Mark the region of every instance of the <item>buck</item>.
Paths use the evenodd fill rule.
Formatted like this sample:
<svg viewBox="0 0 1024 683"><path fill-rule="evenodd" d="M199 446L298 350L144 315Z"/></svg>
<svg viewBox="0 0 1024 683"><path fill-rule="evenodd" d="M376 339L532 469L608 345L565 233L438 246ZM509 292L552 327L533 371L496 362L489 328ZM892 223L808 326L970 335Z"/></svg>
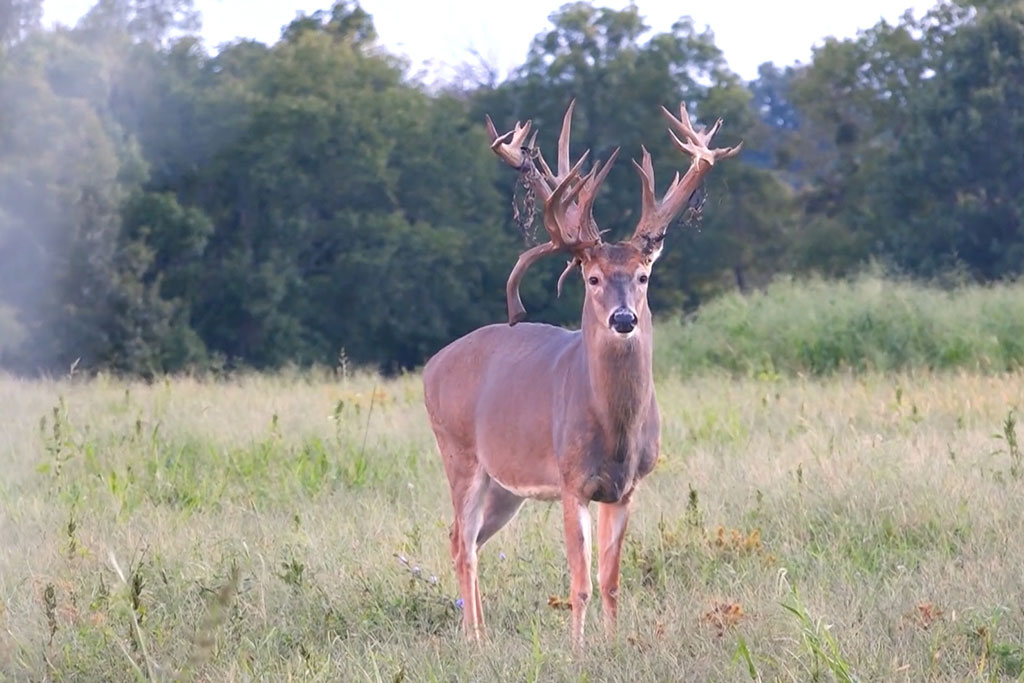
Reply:
<svg viewBox="0 0 1024 683"><path fill-rule="evenodd" d="M455 518L450 533L451 553L463 603L465 633L472 641L484 635L484 620L477 574L479 548L515 516L525 499L561 500L571 592L573 647L582 648L586 608L591 596L591 501L597 504L598 578L606 633L615 634L621 550L636 486L653 469L660 446L659 414L652 373L653 327L646 293L651 270L662 249L665 234L716 161L738 154L740 147L712 149L708 146L722 123L720 119L706 132L693 128L684 103L677 118L663 107L674 145L692 157L684 176L678 174L660 201L656 197L652 158L644 147L640 164L633 162L642 184L642 213L630 240L605 244L592 214L594 199L619 151L581 176L587 153L570 165L569 142L573 103L564 115L557 151L557 174L552 171L529 136L531 121L499 136L490 117L486 118L494 153L522 174L535 196L543 201L543 223L550 240L522 252L509 277L506 289L509 323L484 326L449 344L427 362L423 374L426 407L450 486ZM579 267L586 285L580 330L574 332L546 324L520 323L526 313L519 295L519 283L532 263L560 251L571 257L558 282L559 293L566 275Z"/></svg>

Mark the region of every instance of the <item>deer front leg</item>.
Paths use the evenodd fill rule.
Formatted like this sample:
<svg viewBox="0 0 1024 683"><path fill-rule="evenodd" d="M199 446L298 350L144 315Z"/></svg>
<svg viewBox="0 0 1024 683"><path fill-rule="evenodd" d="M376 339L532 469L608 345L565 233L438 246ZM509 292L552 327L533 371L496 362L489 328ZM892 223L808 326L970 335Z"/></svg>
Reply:
<svg viewBox="0 0 1024 683"><path fill-rule="evenodd" d="M615 635L617 620L617 604L619 585L621 551L630 512L629 497L616 503L599 503L597 527L598 541L598 568L599 588L601 593L603 618L606 635L611 638Z"/></svg>
<svg viewBox="0 0 1024 683"><path fill-rule="evenodd" d="M590 572L591 536L591 518L587 501L571 496L566 496L563 500L563 507L566 544L566 552L570 574L570 599L572 610L572 627L571 636L574 649L578 652L582 650L585 620L592 587Z"/></svg>

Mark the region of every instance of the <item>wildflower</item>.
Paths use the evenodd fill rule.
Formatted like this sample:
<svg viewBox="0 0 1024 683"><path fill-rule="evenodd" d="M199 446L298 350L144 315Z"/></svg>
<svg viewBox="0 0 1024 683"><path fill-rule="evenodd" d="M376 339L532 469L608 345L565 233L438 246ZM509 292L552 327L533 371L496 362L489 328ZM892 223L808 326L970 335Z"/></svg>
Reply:
<svg viewBox="0 0 1024 683"><path fill-rule="evenodd" d="M464 606L464 601L461 597L457 599L456 599L454 603L455 607L460 610L462 610Z"/></svg>
<svg viewBox="0 0 1024 683"><path fill-rule="evenodd" d="M438 577L435 575L431 575L429 580L431 584L437 584L438 582Z"/></svg>
<svg viewBox="0 0 1024 683"><path fill-rule="evenodd" d="M408 561L406 557L404 555L398 554L396 557L401 564L408 565Z"/></svg>
<svg viewBox="0 0 1024 683"><path fill-rule="evenodd" d="M418 576L419 576L421 572L421 568L417 565L416 565L414 566L413 566L411 572L412 570L413 575Z"/></svg>
<svg viewBox="0 0 1024 683"><path fill-rule="evenodd" d="M503 560L502 561L506 560L506 555L504 552L500 552L499 555L499 560Z"/></svg>

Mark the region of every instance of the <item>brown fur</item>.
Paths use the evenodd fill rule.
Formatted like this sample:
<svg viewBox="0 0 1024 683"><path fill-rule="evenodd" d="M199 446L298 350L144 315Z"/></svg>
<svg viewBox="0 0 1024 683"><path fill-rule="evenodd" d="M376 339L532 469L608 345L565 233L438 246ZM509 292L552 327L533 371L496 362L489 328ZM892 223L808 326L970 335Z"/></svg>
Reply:
<svg viewBox="0 0 1024 683"><path fill-rule="evenodd" d="M452 531L452 552L464 599L465 627L472 638L482 633L483 619L476 577L477 550L489 537L512 518L525 498L561 499L566 520L567 553L571 571L574 642L581 642L585 610L591 593L589 519L582 511L592 501L598 501L599 576L607 630L614 630L618 583L619 557L632 491L653 466L659 450L659 418L652 377L653 329L644 286L637 275L649 273L650 261L630 244L614 244L590 249L581 269L585 278L599 277L599 286L587 284L581 330L574 332L542 324L492 325L475 331L445 347L429 361L424 371L425 401L452 489L455 518ZM638 326L628 339L609 328L611 312L623 305L637 313Z"/></svg>

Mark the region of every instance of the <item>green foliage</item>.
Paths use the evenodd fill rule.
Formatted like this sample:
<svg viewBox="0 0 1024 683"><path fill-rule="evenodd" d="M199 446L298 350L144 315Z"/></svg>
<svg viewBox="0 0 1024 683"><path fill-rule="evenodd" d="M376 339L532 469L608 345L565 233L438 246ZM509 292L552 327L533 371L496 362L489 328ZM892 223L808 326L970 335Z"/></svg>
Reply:
<svg viewBox="0 0 1024 683"><path fill-rule="evenodd" d="M715 368L746 376L771 378L780 374L825 374L840 371L886 371L916 369L940 370L959 369L1001 372L1024 368L1024 283L939 289L867 274L845 281L779 279L759 293L725 295L707 304L694 317L661 320L656 329L656 364L660 371L691 374Z"/></svg>
<svg viewBox="0 0 1024 683"><path fill-rule="evenodd" d="M594 211L612 239L625 237L638 220L639 184L626 158L652 151L659 191L689 162L671 144L657 108L685 102L704 124L723 116L722 146L744 141L744 154L710 174L702 213L672 226L650 295L655 313L675 317L726 296L700 313L704 321L761 309L733 293L754 291L784 274L844 277L877 260L908 276L992 281L1019 276L1024 258L1024 9L1016 2L944 0L923 16L879 23L848 40L824 40L807 66L762 65L757 80L744 84L730 69L711 32L682 15L668 30L652 34L634 5L618 10L582 1L562 5L534 40L522 65L503 81L487 70L477 79L430 89L408 74L406 61L381 48L371 16L354 0L343 0L292 21L273 45L240 40L209 53L197 35L201 20L192 0L99 0L75 27L42 28L40 1L0 2L0 325L0 364L22 372L63 372L72 365L150 376L182 370L332 364L337 358L394 371L416 367L445 343L477 326L504 320L504 282L522 244L511 221L515 176L490 154L482 117L489 112L501 128L531 118L550 157L566 104L576 98L572 153L606 159L619 146L624 160L612 169ZM745 352L744 321L730 321L731 346L669 365L720 364L740 373L792 369L826 372L839 367L1016 367L1023 353L1007 314L938 342L952 321L900 323L879 298L853 322L823 311L822 318L842 325L804 338L779 313ZM551 296L562 265L552 258L529 273L522 294L534 320L577 325L581 288L571 281L561 301ZM775 352L767 338L787 338Z"/></svg>
<svg viewBox="0 0 1024 683"><path fill-rule="evenodd" d="M855 268L869 256L881 257L911 274L932 277L956 267L981 280L1020 275L1024 243L1024 223L1022 209L1024 163L1018 142L1024 134L1024 8L1013 2L978 3L942 2L918 20L908 13L894 26L883 21L851 40L829 40L815 51L813 64L789 76L793 98L804 116L806 145L800 155L803 177L814 184L806 194L806 219L795 237L807 244L797 262L832 274Z"/></svg>

